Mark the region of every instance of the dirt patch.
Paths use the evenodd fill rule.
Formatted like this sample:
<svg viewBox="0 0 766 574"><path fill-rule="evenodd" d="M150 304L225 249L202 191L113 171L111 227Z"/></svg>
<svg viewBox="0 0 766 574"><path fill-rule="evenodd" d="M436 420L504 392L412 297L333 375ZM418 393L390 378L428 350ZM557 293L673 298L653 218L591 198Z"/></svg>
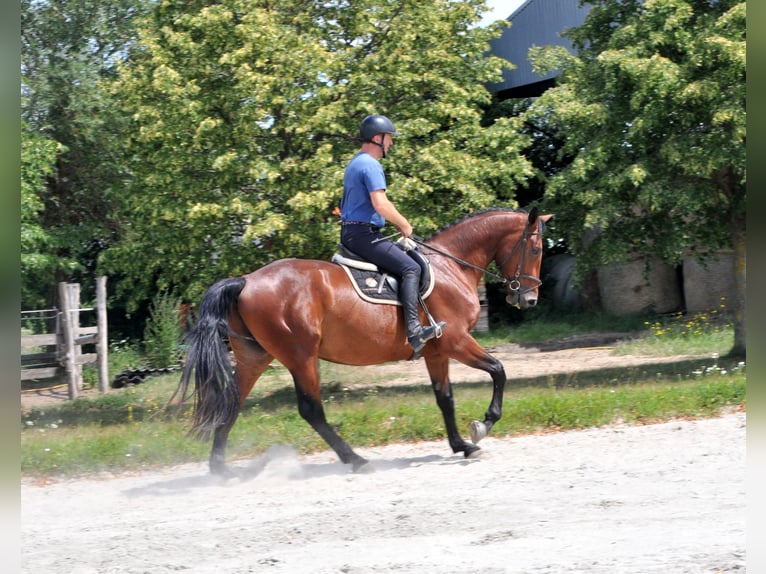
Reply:
<svg viewBox="0 0 766 574"><path fill-rule="evenodd" d="M533 348L542 351L554 351L566 349L611 346L619 342L639 338L643 334L639 332L624 333L622 332L610 332L608 333L591 333L565 337L549 341L519 344L524 348Z"/></svg>
<svg viewBox="0 0 766 574"><path fill-rule="evenodd" d="M36 386L23 385L20 400L22 411L27 411L33 408L42 408L46 406L63 404L69 400L68 386L64 383L43 381ZM89 387L80 391L77 397L90 398L95 398L101 394L98 389Z"/></svg>
<svg viewBox="0 0 766 574"><path fill-rule="evenodd" d="M555 341L521 345L508 343L487 349L503 363L511 385L530 379L555 375L631 367L668 364L703 358L698 356L686 355L665 356L619 355L614 352L615 343L632 336L624 333L603 333L566 338ZM430 384L423 359L416 361L404 361L360 368L348 367L360 375L359 387L374 384L395 385ZM67 386L63 384L56 385L42 384L40 390L28 387L21 392L21 406L23 410L62 403L69 400ZM490 380L488 375L452 360L450 368L450 379L454 383ZM95 397L99 395L98 389L86 388L78 394L82 397Z"/></svg>
<svg viewBox="0 0 766 574"><path fill-rule="evenodd" d="M648 367L652 365L665 365L705 359L705 357L691 355L655 356L616 354L614 343L620 339L601 336L597 338L584 337L532 345L505 344L487 348L505 367L509 385L531 383L535 379L545 379L559 375L604 371L634 367ZM360 377L364 379L358 386L366 386L370 382L381 380L385 386L421 384L429 384L425 363L421 360L414 362L401 362L365 367ZM464 382L491 381L487 374L452 360L450 366L450 381L457 384Z"/></svg>

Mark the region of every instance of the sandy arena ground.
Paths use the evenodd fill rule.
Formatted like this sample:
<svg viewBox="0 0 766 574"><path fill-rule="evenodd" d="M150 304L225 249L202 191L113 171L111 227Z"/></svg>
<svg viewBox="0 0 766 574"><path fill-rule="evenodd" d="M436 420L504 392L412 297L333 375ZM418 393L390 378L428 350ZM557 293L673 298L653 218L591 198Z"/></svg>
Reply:
<svg viewBox="0 0 766 574"><path fill-rule="evenodd" d="M31 574L188 573L201 574L280 573L458 573L487 571L526 574L584 573L595 574L685 574L745 572L745 412L735 412L709 420L679 421L643 426L623 426L482 441L484 456L471 462L450 454L445 441L360 449L375 467L372 473L352 474L329 452L300 457L287 446L276 446L256 460L238 462L242 477L223 482L208 475L205 465L194 464L129 476L65 481L44 486L22 483L22 572Z"/></svg>

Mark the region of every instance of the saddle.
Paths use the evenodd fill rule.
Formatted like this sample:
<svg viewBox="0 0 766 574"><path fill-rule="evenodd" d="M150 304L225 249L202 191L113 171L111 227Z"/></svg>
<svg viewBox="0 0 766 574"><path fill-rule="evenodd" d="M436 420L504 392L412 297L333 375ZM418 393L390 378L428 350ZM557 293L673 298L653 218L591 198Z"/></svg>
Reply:
<svg viewBox="0 0 766 574"><path fill-rule="evenodd" d="M377 266L351 251L340 243L337 252L332 256L331 261L341 266L346 273L359 296L364 300L372 303L381 304L401 305L398 293L398 278L380 270ZM427 258L415 249L406 252L421 266L419 291L421 299L425 300L433 290L435 282L430 263Z"/></svg>

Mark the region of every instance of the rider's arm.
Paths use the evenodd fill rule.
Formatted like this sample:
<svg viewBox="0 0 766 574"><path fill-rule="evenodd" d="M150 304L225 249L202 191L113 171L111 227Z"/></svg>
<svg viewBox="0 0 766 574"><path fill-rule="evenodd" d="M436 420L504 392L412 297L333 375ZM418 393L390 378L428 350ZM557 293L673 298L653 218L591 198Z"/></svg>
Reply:
<svg viewBox="0 0 766 574"><path fill-rule="evenodd" d="M381 189L370 192L370 195L373 206L378 213L394 226L397 227L404 237L408 237L412 234L413 229L408 220L402 215L388 198L385 189Z"/></svg>

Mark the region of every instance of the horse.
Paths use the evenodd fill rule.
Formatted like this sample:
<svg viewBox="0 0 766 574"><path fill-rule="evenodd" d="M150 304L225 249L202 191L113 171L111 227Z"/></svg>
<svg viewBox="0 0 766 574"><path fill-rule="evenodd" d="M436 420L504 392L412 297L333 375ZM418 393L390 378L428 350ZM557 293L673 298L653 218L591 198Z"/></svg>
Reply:
<svg viewBox="0 0 766 574"><path fill-rule="evenodd" d="M407 343L405 324L399 306L374 304L360 298L343 268L336 262L296 258L278 259L248 274L219 280L207 290L201 301L196 322L188 336L188 350L178 387L173 395L181 404L193 396L194 402L190 434L201 441L213 439L208 468L213 475L233 476L234 472L226 465L226 444L244 401L260 377L275 358L290 372L294 383L299 414L355 473L365 468L369 461L356 453L326 421L320 390L319 360L354 366L366 366L412 358L412 350ZM507 290L506 301L522 310L537 305L545 224L553 215L539 215L536 207L529 212L496 207L477 211L438 231L425 241L419 240L418 251L429 259L435 283L420 316L447 322L440 337L429 341L422 353L437 404L443 416L449 447L469 459L480 455L479 442L502 416L503 393L507 378L502 363L486 351L470 334L480 315L478 284L485 273L500 280ZM482 421L476 420L469 424L470 443L458 431L449 373L450 358L489 374L493 384L492 399ZM486 269L494 261L499 274ZM230 350L236 367L231 365Z"/></svg>

